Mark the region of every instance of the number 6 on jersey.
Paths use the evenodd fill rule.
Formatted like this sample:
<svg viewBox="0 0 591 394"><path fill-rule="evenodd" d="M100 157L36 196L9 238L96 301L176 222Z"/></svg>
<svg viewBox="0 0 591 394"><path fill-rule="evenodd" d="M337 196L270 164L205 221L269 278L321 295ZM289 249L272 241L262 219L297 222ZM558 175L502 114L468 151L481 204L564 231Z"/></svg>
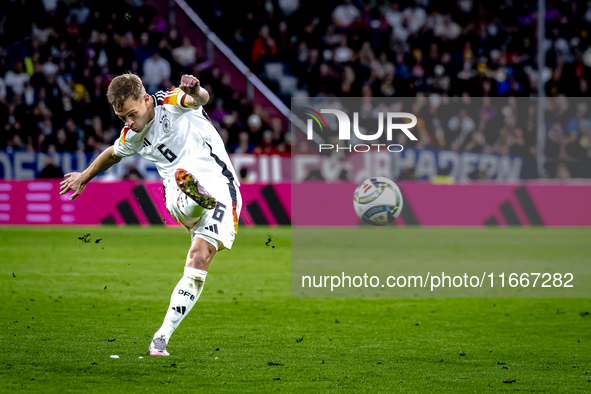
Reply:
<svg viewBox="0 0 591 394"><path fill-rule="evenodd" d="M162 144L157 147L158 151L171 163L178 157L169 149L163 144Z"/></svg>

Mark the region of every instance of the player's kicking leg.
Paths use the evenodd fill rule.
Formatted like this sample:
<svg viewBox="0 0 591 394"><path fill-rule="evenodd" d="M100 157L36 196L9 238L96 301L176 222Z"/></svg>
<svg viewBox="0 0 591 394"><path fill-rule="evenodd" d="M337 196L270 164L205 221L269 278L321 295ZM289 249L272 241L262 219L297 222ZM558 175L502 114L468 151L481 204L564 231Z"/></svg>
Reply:
<svg viewBox="0 0 591 394"><path fill-rule="evenodd" d="M232 226L230 217L223 221L223 212L215 215L213 209L217 203L216 199L203 189L192 175L183 169L177 169L174 180L170 179L166 181L166 205L172 216L188 228L191 228L192 243L187 258L183 276L174 289L171 299L163 324L155 334L149 348L148 354L154 356L169 356L166 347L172 334L196 303L202 291L209 266L215 254L219 248L224 248L224 243L230 248L235 235L236 228ZM220 236L222 230L231 226L230 240ZM206 228L214 228L215 225L215 230L212 234L205 231ZM226 204L220 203L220 209L230 203L226 200ZM218 234L217 220L220 226ZM222 238L226 241L217 241ZM221 226L226 223L226 227Z"/></svg>

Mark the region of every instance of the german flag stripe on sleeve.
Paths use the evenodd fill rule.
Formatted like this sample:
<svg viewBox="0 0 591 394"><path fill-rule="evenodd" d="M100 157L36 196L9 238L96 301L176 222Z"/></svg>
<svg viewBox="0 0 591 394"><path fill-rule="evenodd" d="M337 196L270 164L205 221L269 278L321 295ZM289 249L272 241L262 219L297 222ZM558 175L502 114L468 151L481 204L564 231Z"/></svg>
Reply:
<svg viewBox="0 0 591 394"><path fill-rule="evenodd" d="M197 107L189 105L185 102L187 95L182 93L182 97L179 101L179 97L183 91L180 88L172 87L166 92L162 104L177 105L187 108L195 108Z"/></svg>
<svg viewBox="0 0 591 394"><path fill-rule="evenodd" d="M128 126L124 126L124 127L120 134L120 139L123 145L125 145L125 142L126 136L130 129Z"/></svg>
<svg viewBox="0 0 591 394"><path fill-rule="evenodd" d="M173 87L171 87L166 93L163 101L162 104L177 105L181 104L178 101L178 95L180 91L181 93L181 89Z"/></svg>
<svg viewBox="0 0 591 394"><path fill-rule="evenodd" d="M196 106L193 106L186 104L185 100L187 96L186 94L184 95L183 96L181 100L181 104L183 107L190 108L196 108Z"/></svg>

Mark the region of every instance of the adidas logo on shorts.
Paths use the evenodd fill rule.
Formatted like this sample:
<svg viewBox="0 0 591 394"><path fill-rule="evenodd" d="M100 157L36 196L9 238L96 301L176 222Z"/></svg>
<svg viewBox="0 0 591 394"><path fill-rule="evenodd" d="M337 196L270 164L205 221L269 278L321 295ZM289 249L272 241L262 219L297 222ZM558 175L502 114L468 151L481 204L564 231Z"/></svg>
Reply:
<svg viewBox="0 0 591 394"><path fill-rule="evenodd" d="M213 232L217 234L218 234L218 231L217 224L213 224L213 225L206 227L205 229Z"/></svg>

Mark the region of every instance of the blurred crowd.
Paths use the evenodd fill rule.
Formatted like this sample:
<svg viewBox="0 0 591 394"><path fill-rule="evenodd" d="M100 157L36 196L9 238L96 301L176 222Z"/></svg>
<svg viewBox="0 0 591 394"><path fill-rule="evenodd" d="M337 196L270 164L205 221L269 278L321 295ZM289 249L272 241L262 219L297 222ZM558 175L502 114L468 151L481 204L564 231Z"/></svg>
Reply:
<svg viewBox="0 0 591 394"><path fill-rule="evenodd" d="M99 2L44 0L22 0L2 3L0 7L0 120L3 136L0 140L0 149L11 151L72 152L100 152L113 143L118 137L123 124L114 114L106 99L106 91L111 80L117 75L129 70L141 76L149 94L179 85L181 75L188 73L198 76L202 84L210 93L211 99L205 109L210 114L225 141L228 152L251 152L270 153L289 152L290 144L278 119L268 119L261 107L254 105L232 88L229 74L205 61L189 38L168 27L167 22L150 7L136 0L118 4L116 8L107 2Z"/></svg>
<svg viewBox="0 0 591 394"><path fill-rule="evenodd" d="M268 79L265 65L280 62L288 74L298 78L298 87L311 97L363 97L386 98L425 96L437 101L449 101L447 97L522 97L537 96L537 83L542 78L547 96L561 102L567 97L588 96L591 77L591 2L586 0L566 1L546 0L546 66L541 72L537 69L536 0L512 1L490 1L458 0L454 2L437 2L430 0L339 0L316 2L305 0L255 0L242 2L240 8L217 2L199 7L209 24L263 80ZM501 118L501 125L488 127L485 133L481 125L482 114L469 116L454 110L445 117L454 119L451 124L427 122L417 145L437 148L522 155L526 158L535 157L536 133L515 131L511 117ZM590 160L588 128L572 132L567 120L559 125L548 122L546 148L550 168L548 175L565 174L566 161ZM232 19L235 12L246 16L238 20ZM281 96L281 90L277 85L275 91ZM573 107L564 116L572 115Z"/></svg>
<svg viewBox="0 0 591 394"><path fill-rule="evenodd" d="M546 67L540 75L536 65L536 34L537 0L486 1L464 0L437 2L430 0L332 0L320 2L305 0L253 0L230 5L223 2L213 2L200 6L199 11L221 37L255 70L262 74L265 63L283 61L311 96L361 97L366 89L375 97L410 97L421 91L459 96L466 92L473 97L492 96L528 96L535 92L539 77L545 81L547 95L586 96L589 91L588 83L591 76L591 7L587 0L564 1L546 0ZM236 20L235 14L246 15Z"/></svg>

